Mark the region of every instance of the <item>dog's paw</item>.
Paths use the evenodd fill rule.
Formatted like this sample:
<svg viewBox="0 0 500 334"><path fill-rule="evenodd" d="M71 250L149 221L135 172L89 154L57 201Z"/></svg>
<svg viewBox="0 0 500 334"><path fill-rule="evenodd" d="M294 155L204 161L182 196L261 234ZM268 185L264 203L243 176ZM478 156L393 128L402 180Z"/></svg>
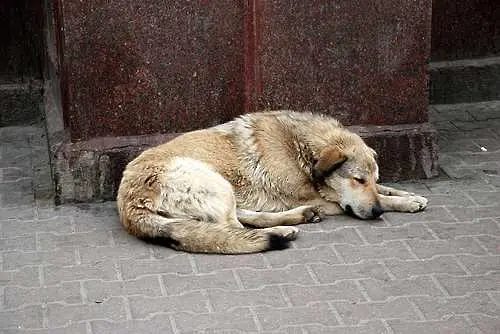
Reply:
<svg viewBox="0 0 500 334"><path fill-rule="evenodd" d="M318 207L312 206L300 206L302 207L298 207L302 210L302 215L305 223L318 223L322 221L323 217Z"/></svg>
<svg viewBox="0 0 500 334"><path fill-rule="evenodd" d="M405 211L412 213L422 211L427 207L428 200L425 198L421 196L416 195L412 195L407 197L408 200Z"/></svg>
<svg viewBox="0 0 500 334"><path fill-rule="evenodd" d="M298 228L291 226L280 226L278 227L272 228L275 229L277 233L286 239L291 241L296 240L300 230Z"/></svg>

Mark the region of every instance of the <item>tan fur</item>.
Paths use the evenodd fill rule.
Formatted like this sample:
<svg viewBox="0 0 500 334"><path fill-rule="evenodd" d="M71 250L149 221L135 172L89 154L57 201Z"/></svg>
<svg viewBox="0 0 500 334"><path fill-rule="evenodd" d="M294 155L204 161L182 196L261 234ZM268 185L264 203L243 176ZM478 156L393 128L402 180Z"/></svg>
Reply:
<svg viewBox="0 0 500 334"><path fill-rule="evenodd" d="M344 128L335 119L309 113L297 113L290 111L275 111L244 115L233 121L211 128L187 133L163 144L145 151L126 166L118 193L117 202L120 218L128 232L142 238L166 240L172 248L193 252L220 253L247 253L287 247L287 241L296 239L298 229L291 226L279 226L319 221L322 216L340 214L346 209L361 218L373 218L388 210L415 212L424 209L427 202L425 198L376 184L378 177L378 167L375 160L375 152L365 144L360 137ZM260 229L246 229L242 224L251 225Z"/></svg>

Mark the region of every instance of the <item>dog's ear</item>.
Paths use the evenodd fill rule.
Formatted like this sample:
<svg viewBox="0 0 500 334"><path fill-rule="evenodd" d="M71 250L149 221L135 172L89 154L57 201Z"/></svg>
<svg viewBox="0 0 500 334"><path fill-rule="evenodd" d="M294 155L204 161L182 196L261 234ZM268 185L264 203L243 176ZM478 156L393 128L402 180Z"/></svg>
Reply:
<svg viewBox="0 0 500 334"><path fill-rule="evenodd" d="M319 159L314 163L312 170L312 176L314 181L321 181L338 168L348 159L339 148L332 146L322 149L319 155Z"/></svg>

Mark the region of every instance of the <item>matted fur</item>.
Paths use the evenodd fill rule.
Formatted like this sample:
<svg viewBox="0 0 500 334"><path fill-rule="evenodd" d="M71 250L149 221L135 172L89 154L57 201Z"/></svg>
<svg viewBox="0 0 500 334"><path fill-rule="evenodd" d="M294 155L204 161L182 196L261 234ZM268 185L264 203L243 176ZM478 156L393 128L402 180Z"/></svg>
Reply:
<svg viewBox="0 0 500 334"><path fill-rule="evenodd" d="M335 119L317 114L288 111L271 111L244 115L230 122L210 128L187 133L159 146L148 149L127 165L118 191L117 202L120 219L128 232L142 238L163 240L176 249L194 252L219 253L246 253L285 248L288 242L296 238L299 229L290 225L319 221L322 216L340 214L346 210L363 219L375 218L390 210L414 212L424 209L427 203L425 198L376 184L378 177L378 168L375 158L376 154L359 136L346 129ZM246 228L243 224L260 228L254 229Z"/></svg>

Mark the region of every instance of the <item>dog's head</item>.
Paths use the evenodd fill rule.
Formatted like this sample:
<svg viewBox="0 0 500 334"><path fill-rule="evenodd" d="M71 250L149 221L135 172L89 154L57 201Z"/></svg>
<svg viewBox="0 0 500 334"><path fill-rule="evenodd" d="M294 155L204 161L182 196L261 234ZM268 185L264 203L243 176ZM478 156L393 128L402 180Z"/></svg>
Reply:
<svg viewBox="0 0 500 334"><path fill-rule="evenodd" d="M319 153L318 157L313 161L312 172L313 182L325 200L338 203L345 212L354 214L356 216L363 219L371 219L379 217L383 212L377 197L376 183L378 179L378 166L376 162L376 154L374 150L369 147L360 138L351 145L334 145L324 147Z"/></svg>

